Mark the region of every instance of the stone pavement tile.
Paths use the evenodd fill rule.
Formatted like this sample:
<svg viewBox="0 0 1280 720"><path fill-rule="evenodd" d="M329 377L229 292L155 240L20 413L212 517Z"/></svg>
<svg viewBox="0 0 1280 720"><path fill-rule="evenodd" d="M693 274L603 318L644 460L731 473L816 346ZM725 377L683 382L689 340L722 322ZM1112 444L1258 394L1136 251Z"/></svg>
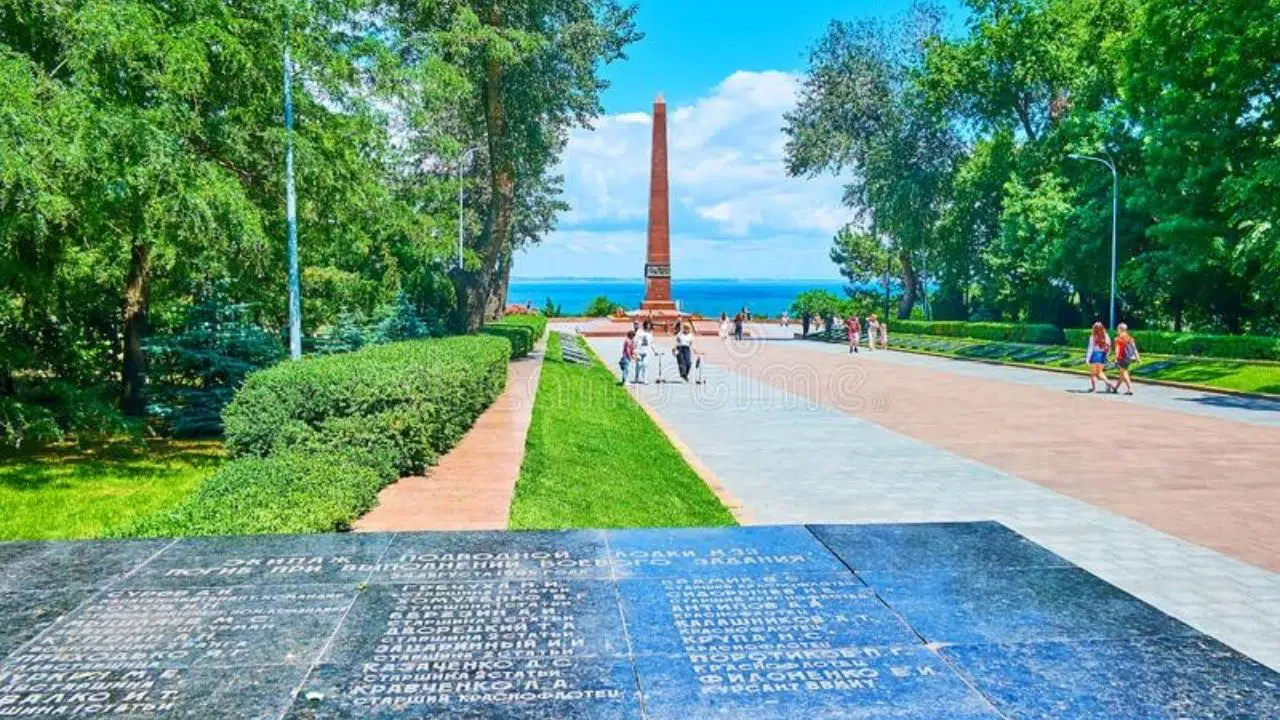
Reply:
<svg viewBox="0 0 1280 720"><path fill-rule="evenodd" d="M376 507L356 522L354 529L361 532L433 530L474 530L501 529L507 527L510 505L524 455L524 447L540 376L544 348L541 344L528 357L511 361L505 390L480 417L459 443L423 476L403 478L382 490Z"/></svg>
<svg viewBox="0 0 1280 720"><path fill-rule="evenodd" d="M1262 601L1275 595L1272 583L1280 579L1278 574L1157 530L1107 510L878 424L882 409L862 417L788 392L781 387L708 361L705 366L707 385L642 386L635 391L638 399L662 415L668 427L715 472L759 523L890 523L994 519L1106 581L1279 670L1280 629L1269 623L1280 622L1280 615ZM1225 585L1226 579L1261 611L1249 631L1221 625L1212 601L1198 589ZM615 352L607 340L591 340L598 353ZM921 389L948 382L947 376L934 373ZM875 449L867 453L845 452L844 444ZM1140 549L1117 557L1115 547ZM813 372L813 366L797 361L792 365ZM897 458L914 458L914 462L891 465ZM873 383L872 397L884 388Z"/></svg>
<svg viewBox="0 0 1280 720"><path fill-rule="evenodd" d="M1000 717L983 697L966 685L938 655L924 646L880 648L870 647L807 651L750 653L741 660L699 654L689 657L641 656L635 661L648 719L657 720L686 720L706 718L765 720L842 720L847 718L911 720L986 720Z"/></svg>
<svg viewBox="0 0 1280 720"><path fill-rule="evenodd" d="M1134 519L1149 526L1275 571L1280 570L1280 533L1269 532L1280 507L1280 427L1183 412L1141 403L1116 403L1039 387L834 353L815 343L756 343L747 351L731 350L714 342L702 346L707 360L737 374L845 412ZM1231 438L1205 452L1201 438ZM751 390L739 380L727 383L731 393ZM814 377L816 382L796 383L795 373Z"/></svg>
<svg viewBox="0 0 1280 720"><path fill-rule="evenodd" d="M1194 638L1147 638L1112 641L1061 642L944 647L941 651L1008 717L1055 720L1062 718L1123 718L1127 720L1167 720L1171 718L1280 718L1280 675L1210 639Z"/></svg>

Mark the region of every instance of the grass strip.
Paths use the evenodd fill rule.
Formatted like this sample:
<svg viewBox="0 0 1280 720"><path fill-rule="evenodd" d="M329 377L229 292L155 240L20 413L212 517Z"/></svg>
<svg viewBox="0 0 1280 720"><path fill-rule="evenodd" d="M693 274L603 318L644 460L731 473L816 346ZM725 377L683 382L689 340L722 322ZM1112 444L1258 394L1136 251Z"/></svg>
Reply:
<svg viewBox="0 0 1280 720"><path fill-rule="evenodd" d="M1280 363L1261 361L1232 360L1198 357L1159 355L1142 352L1142 361L1130 369L1134 378L1178 383L1214 390L1224 390L1267 395L1280 395ZM999 363L1008 365L1049 368L1087 375L1089 371L1083 360L1084 350L1070 347L921 335L897 334L890 337L891 348L934 355ZM842 332L824 333L816 338L831 342L846 342Z"/></svg>
<svg viewBox="0 0 1280 720"><path fill-rule="evenodd" d="M110 536L113 530L148 515L168 509L181 502L214 473L224 458L221 443L214 441L152 441L141 447L128 443L87 447L57 447L0 458L0 540L35 539L80 539Z"/></svg>
<svg viewBox="0 0 1280 720"><path fill-rule="evenodd" d="M533 529L724 526L736 524L732 516L639 405L598 360L588 365L567 364L562 360L559 336L553 333L549 337L526 447L526 452L510 515L511 529Z"/></svg>

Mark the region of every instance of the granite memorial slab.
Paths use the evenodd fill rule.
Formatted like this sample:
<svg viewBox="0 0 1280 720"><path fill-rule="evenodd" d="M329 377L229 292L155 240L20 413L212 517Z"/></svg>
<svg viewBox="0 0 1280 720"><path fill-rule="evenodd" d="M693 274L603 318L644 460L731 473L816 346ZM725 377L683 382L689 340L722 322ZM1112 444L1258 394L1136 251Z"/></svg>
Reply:
<svg viewBox="0 0 1280 720"><path fill-rule="evenodd" d="M636 665L647 716L653 720L686 720L711 717L759 720L817 720L893 718L897 720L995 720L1001 717L987 700L963 682L933 650L918 646L894 648L871 647L818 650L693 654L683 663L663 656L638 656Z"/></svg>
<svg viewBox="0 0 1280 720"><path fill-rule="evenodd" d="M824 649L882 645L917 645L920 639L866 585L851 577L811 575L788 578L748 577L673 578L660 580L624 580L619 585L627 627L647 629L634 635L632 642L634 654L661 654L687 656L692 654Z"/></svg>
<svg viewBox="0 0 1280 720"><path fill-rule="evenodd" d="M653 578L691 576L790 575L813 573L850 575L848 568L802 526L757 526L748 527L693 529L673 529L657 532L646 530L622 530L606 532L617 578Z"/></svg>
<svg viewBox="0 0 1280 720"><path fill-rule="evenodd" d="M1056 640L1079 640L1121 637L1194 634L1194 629L1080 568L1034 568L1012 569L977 567L954 571L904 572L863 572L858 574L928 642L963 644Z"/></svg>
<svg viewBox="0 0 1280 720"><path fill-rule="evenodd" d="M1100 717L1273 718L1280 676L994 523L856 527L831 526L513 533L433 533L193 539L135 543L0 543L0 571L8 584L0 593L0 717L273 720L465 718L534 719L676 719Z"/></svg>
<svg viewBox="0 0 1280 720"><path fill-rule="evenodd" d="M397 535L382 561L373 570L370 583L412 583L554 579L610 579L613 575L609 561L605 536L601 531L534 531L530 532L497 532L409 533Z"/></svg>
<svg viewBox="0 0 1280 720"><path fill-rule="evenodd" d="M1195 718L1199 720L1220 720L1228 718L1280 718L1280 675L1213 640L1201 636L1181 638L1147 638L1069 643L1057 642L946 647L942 651L1006 716L1042 720L1065 718L1122 718L1126 720L1164 720L1168 718Z"/></svg>
<svg viewBox="0 0 1280 720"><path fill-rule="evenodd" d="M1072 564L1001 524L993 522L929 523L844 525L819 525L809 527L815 535L855 571L910 571L951 570L975 567L1012 568L1035 567L1066 567Z"/></svg>
<svg viewBox="0 0 1280 720"><path fill-rule="evenodd" d="M101 587L137 568L173 542L168 540L143 540L139 541L88 541L0 543L0 591L79 587Z"/></svg>
<svg viewBox="0 0 1280 720"><path fill-rule="evenodd" d="M26 592L0 592L0 659L5 657L24 643L32 639L62 616L69 613L95 592L92 588L72 588L41 590Z"/></svg>
<svg viewBox="0 0 1280 720"><path fill-rule="evenodd" d="M391 543L393 536L386 534L331 534L308 536L253 536L196 538L180 540L137 571L129 580L129 587L164 588L223 587L246 585L332 584L349 586L366 580Z"/></svg>

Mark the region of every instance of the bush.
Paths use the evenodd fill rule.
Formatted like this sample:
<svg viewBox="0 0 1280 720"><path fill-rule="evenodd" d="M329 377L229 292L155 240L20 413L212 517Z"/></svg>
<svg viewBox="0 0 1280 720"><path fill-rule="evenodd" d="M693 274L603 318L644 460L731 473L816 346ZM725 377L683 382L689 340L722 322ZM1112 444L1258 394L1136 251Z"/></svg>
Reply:
<svg viewBox="0 0 1280 720"><path fill-rule="evenodd" d="M899 333L967 338L1007 342L1015 342L1050 345L1060 345L1066 342L1063 331L1055 326L1046 324L1025 324L982 322L940 321L890 320L890 326L893 331Z"/></svg>
<svg viewBox="0 0 1280 720"><path fill-rule="evenodd" d="M377 469L340 452L318 453L296 451L265 458L243 458L224 465L194 493L174 507L142 519L118 534L132 537L329 532L349 529L354 520L375 504L379 489L391 479Z"/></svg>
<svg viewBox="0 0 1280 720"><path fill-rule="evenodd" d="M588 317L606 317L625 309L619 304L602 295L595 298L589 303L584 313Z"/></svg>
<svg viewBox="0 0 1280 720"><path fill-rule="evenodd" d="M1130 332L1135 338L1141 351L1156 354L1209 357L1227 359L1260 360L1280 361L1280 338L1254 335L1219 335L1162 331L1135 330ZM1087 342L1090 330L1086 329L1071 329L1065 331L1066 339L1069 344L1083 347Z"/></svg>
<svg viewBox="0 0 1280 720"><path fill-rule="evenodd" d="M547 322L544 316L533 314L527 315L508 315L501 320L486 324L482 329L483 333L506 338L511 345L511 356L515 358L526 357L545 332Z"/></svg>
<svg viewBox="0 0 1280 720"><path fill-rule="evenodd" d="M508 344L496 338L470 336L417 341L370 347L357 352L286 363L252 375L224 413L227 445L235 456L266 455L278 449L277 437L296 422L317 430L336 418L369 418L393 411L403 411L428 427L425 431L431 450L438 454L448 450L503 389L510 352Z"/></svg>

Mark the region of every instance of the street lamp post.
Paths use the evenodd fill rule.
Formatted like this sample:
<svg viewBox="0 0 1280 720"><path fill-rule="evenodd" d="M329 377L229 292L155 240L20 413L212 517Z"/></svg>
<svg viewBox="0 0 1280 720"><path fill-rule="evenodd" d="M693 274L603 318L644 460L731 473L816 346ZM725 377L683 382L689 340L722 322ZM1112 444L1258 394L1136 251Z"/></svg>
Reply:
<svg viewBox="0 0 1280 720"><path fill-rule="evenodd" d="M478 147L470 147L459 159L457 172L458 180L458 194L459 214L457 260L459 272L464 268L464 250L465 228L463 169L465 164Z"/></svg>
<svg viewBox="0 0 1280 720"><path fill-rule="evenodd" d="M1116 284L1117 262L1117 234L1118 212L1118 172L1114 164L1106 158L1088 155L1070 154L1070 159L1093 161L1106 165L1111 171L1113 175L1113 210L1111 260L1110 287L1109 328L1114 331L1116 324Z"/></svg>
<svg viewBox="0 0 1280 720"><path fill-rule="evenodd" d="M294 179L293 114L291 83L291 60L289 40L289 16L285 17L285 39L283 65L285 147L285 179L288 258L288 292L289 314L290 356L295 360L300 359L302 354L300 285L300 276L297 231L296 196Z"/></svg>

